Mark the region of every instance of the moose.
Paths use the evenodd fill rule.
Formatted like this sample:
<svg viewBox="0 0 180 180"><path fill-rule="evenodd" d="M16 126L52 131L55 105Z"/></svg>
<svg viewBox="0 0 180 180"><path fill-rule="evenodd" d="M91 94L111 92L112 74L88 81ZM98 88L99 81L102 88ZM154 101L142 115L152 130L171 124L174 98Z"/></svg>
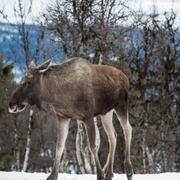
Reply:
<svg viewBox="0 0 180 180"><path fill-rule="evenodd" d="M70 120L72 119L76 119L82 122L85 126L88 138L90 149L94 157L97 170L97 180L112 180L114 159L116 144L116 134L112 120L114 111L122 127L125 140L125 155L124 166L127 177L128 180L132 180L133 172L130 156L130 151L132 132L132 128L128 119L128 96L129 80L123 72L111 66L105 65L96 65L83 58L78 57L74 57L60 64L50 66L51 60L49 60L42 64L37 66L33 60L29 64L29 69L30 69L22 79L18 87L12 94L9 104L9 112L16 113L23 111L27 105L35 105L40 109L43 101L51 105L52 106L57 117L57 136L56 149L52 172L46 180L57 180L60 161L63 151L68 133ZM98 149L95 142L95 128L93 118L99 115L101 118L102 124L108 139L109 147L109 151L105 165L102 167L98 157Z"/></svg>

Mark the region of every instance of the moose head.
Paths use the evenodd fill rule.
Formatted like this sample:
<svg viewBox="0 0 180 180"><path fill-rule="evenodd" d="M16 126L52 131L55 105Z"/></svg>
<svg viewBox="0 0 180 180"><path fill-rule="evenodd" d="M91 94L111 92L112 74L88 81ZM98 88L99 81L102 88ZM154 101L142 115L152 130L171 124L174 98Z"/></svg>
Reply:
<svg viewBox="0 0 180 180"><path fill-rule="evenodd" d="M29 70L22 79L19 85L12 94L9 104L9 112L13 113L17 113L23 111L29 103L29 105L37 105L38 108L41 108L40 95L39 90L40 92L40 88L39 86L40 82L40 78L41 74L48 70L49 65L51 62L51 60L46 61L46 62L39 66L36 66L35 61L33 60L31 60L28 66Z"/></svg>

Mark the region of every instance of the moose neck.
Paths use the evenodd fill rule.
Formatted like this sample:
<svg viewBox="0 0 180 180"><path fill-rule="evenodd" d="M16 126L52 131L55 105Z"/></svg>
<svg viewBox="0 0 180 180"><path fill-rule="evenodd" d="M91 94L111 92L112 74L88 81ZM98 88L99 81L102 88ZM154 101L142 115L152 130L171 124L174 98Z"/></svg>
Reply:
<svg viewBox="0 0 180 180"><path fill-rule="evenodd" d="M46 72L45 73L41 75L40 80L40 94L41 100L46 102L50 104L58 104L59 106L59 101L61 101L64 93L62 92L65 90L63 86L64 82L65 82L64 75L58 71L52 71L54 70Z"/></svg>

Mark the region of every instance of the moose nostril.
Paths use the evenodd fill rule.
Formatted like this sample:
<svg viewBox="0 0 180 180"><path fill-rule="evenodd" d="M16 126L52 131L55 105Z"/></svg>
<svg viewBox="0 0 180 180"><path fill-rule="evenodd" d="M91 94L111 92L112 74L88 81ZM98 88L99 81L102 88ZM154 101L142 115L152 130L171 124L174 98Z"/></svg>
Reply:
<svg viewBox="0 0 180 180"><path fill-rule="evenodd" d="M9 106L10 108L14 105L13 104L12 102L9 102Z"/></svg>
<svg viewBox="0 0 180 180"><path fill-rule="evenodd" d="M17 112L17 107L16 107L12 110L15 112Z"/></svg>
<svg viewBox="0 0 180 180"><path fill-rule="evenodd" d="M12 105L10 103L9 105L9 109L12 109Z"/></svg>
<svg viewBox="0 0 180 180"><path fill-rule="evenodd" d="M17 105L15 105L9 104L9 111L10 113L14 113L17 112Z"/></svg>

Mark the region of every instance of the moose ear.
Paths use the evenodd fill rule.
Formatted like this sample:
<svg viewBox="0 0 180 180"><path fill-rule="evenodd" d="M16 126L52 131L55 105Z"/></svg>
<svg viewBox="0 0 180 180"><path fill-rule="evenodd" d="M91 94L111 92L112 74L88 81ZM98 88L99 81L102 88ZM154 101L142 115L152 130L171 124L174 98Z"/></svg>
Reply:
<svg viewBox="0 0 180 180"><path fill-rule="evenodd" d="M47 60L46 62L37 67L37 69L39 72L43 72L47 71L51 62L51 60Z"/></svg>
<svg viewBox="0 0 180 180"><path fill-rule="evenodd" d="M36 64L34 59L30 59L32 60L29 60L28 64L28 68L31 69L35 69L36 68Z"/></svg>

